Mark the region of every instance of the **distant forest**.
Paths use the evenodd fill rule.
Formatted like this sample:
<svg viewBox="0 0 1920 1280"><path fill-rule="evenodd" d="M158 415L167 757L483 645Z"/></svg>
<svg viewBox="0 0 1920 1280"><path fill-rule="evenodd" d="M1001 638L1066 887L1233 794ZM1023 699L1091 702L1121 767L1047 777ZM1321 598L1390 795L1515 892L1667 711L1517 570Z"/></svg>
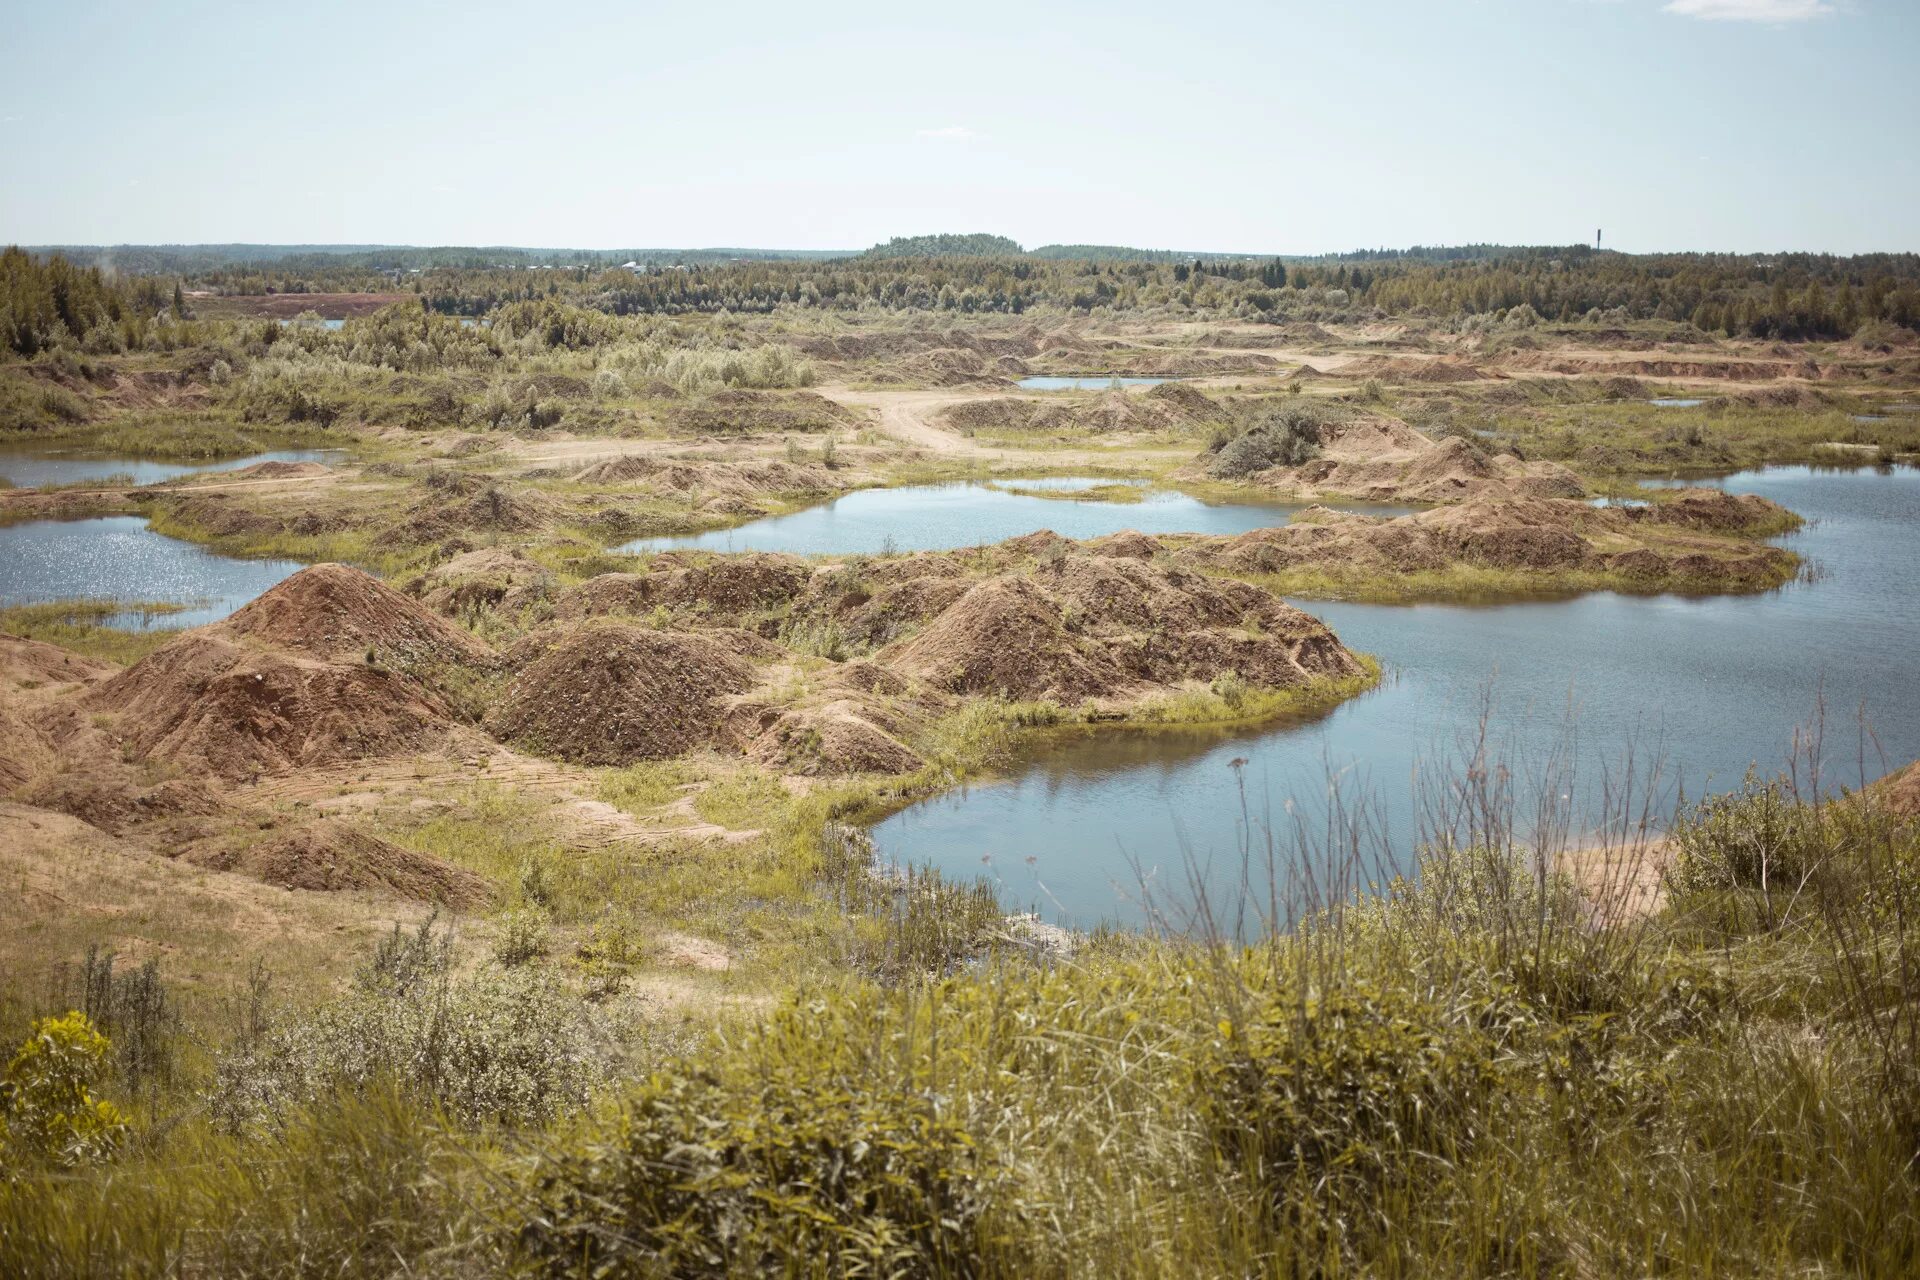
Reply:
<svg viewBox="0 0 1920 1280"><path fill-rule="evenodd" d="M0 256L0 345L26 355L69 339L122 350L158 341L154 329L191 318L195 291L222 294L388 292L416 294L427 311L475 317L516 302L586 316L855 312L918 312L992 315L1142 313L1275 322L1396 317L1461 323L1493 318L1515 328L1545 322L1659 320L1729 335L1790 339L1845 339L1874 324L1920 328L1920 255L1630 255L1579 248L1517 248L1457 259L1436 259L1421 251L1361 260L1213 259L1136 261L1027 254L926 254L940 245L920 239L918 249L825 258L740 258L625 266L492 265L481 251L417 251L478 254L474 266L457 263L400 270L373 270L353 254L291 254L275 262L234 264L183 272L137 272L128 259L110 271L13 249ZM557 331L579 331L580 322L556 321Z"/></svg>

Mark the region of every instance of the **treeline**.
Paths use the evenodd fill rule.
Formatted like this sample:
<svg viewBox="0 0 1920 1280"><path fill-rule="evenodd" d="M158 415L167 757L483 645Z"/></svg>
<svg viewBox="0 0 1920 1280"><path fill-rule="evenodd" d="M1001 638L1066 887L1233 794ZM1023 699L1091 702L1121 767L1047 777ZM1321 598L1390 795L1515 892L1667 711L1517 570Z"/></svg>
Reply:
<svg viewBox="0 0 1920 1280"><path fill-rule="evenodd" d="M1631 255L1532 249L1484 259L1427 260L1417 257L1311 262L1247 258L1141 261L1002 255L892 255L606 267L444 266L382 276L337 263L321 270L290 265L232 268L189 279L188 286L238 294L381 291L417 294L425 311L475 317L518 303L553 302L609 315L768 314L784 309L1017 315L1029 312L1192 314L1245 320L1354 319L1388 316L1454 322L1488 316L1566 323L1587 318L1664 321L1736 336L1790 339L1844 339L1875 323L1920 328L1920 255ZM154 341L153 324L192 316L173 278L107 272L11 250L7 252L0 342L28 355L66 335L124 348Z"/></svg>
<svg viewBox="0 0 1920 1280"><path fill-rule="evenodd" d="M1023 255L1024 251L1018 243L1005 237L983 233L965 234L935 234L893 238L866 251L864 257L872 259L927 258L954 256L994 257Z"/></svg>
<svg viewBox="0 0 1920 1280"><path fill-rule="evenodd" d="M96 267L80 267L58 256L41 262L16 247L0 252L0 348L28 357L68 339L83 340L93 334L105 333L120 347L142 345L155 318L181 319L184 311L178 282L154 277L109 276Z"/></svg>

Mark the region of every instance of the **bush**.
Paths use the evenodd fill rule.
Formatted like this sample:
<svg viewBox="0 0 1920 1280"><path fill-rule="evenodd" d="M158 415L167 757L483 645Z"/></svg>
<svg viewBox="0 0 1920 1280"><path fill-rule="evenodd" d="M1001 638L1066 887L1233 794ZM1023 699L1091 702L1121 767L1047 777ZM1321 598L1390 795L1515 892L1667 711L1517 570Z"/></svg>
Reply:
<svg viewBox="0 0 1920 1280"><path fill-rule="evenodd" d="M1222 447L1208 469L1211 477L1223 479L1241 478L1276 466L1299 466L1317 456L1320 450L1323 426L1329 421L1328 413L1319 406L1296 402L1271 411L1257 423Z"/></svg>
<svg viewBox="0 0 1920 1280"><path fill-rule="evenodd" d="M1217 1145L1226 1156L1271 1193L1277 1206L1310 1190L1305 1200L1358 1212L1378 1203L1377 1188L1388 1178L1416 1177L1454 1164L1474 1145L1483 1104L1496 1088L1496 1041L1480 1028L1480 1012L1422 998L1403 988L1354 986L1306 995L1273 997L1241 1027L1223 1020L1213 1056L1202 1067L1202 1103Z"/></svg>
<svg viewBox="0 0 1920 1280"><path fill-rule="evenodd" d="M1669 876L1671 889L1679 897L1738 890L1756 890L1765 895L1797 893L1829 862L1831 833L1819 807L1800 803L1786 782L1776 779L1763 782L1750 772L1742 791L1709 798L1674 823L1671 834L1677 850Z"/></svg>
<svg viewBox="0 0 1920 1280"><path fill-rule="evenodd" d="M585 1011L548 976L536 971L487 968L458 978L450 972L447 942L432 932L432 920L410 936L397 929L360 975L354 991L299 1020L267 1031L257 1044L222 1058L209 1102L214 1115L231 1129L273 1123L296 1107L375 1087L395 1088L433 1099L464 1123L541 1123L568 1106L581 1104L604 1072L590 1045Z"/></svg>
<svg viewBox="0 0 1920 1280"><path fill-rule="evenodd" d="M113 1103L94 1097L91 1091L105 1070L111 1046L82 1012L39 1020L0 1078L0 1164L10 1164L22 1158L48 1159L65 1166L85 1163L111 1154L127 1131L126 1117Z"/></svg>
<svg viewBox="0 0 1920 1280"><path fill-rule="evenodd" d="M981 1222L994 1177L975 1140L939 1098L882 1077L843 1075L824 1047L817 1057L784 1060L779 1071L741 1070L743 1055L733 1055L730 1071L654 1077L625 1104L611 1125L545 1161L516 1239L523 1254L546 1274L648 1274L708 1277L766 1274L909 1276L980 1274Z"/></svg>

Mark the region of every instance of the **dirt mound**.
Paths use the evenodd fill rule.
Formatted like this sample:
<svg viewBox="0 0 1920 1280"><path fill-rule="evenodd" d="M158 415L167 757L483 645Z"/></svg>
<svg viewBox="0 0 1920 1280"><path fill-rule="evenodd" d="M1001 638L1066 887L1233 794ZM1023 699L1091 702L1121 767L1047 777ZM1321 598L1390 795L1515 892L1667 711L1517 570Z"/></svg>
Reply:
<svg viewBox="0 0 1920 1280"><path fill-rule="evenodd" d="M883 650L878 659L896 672L949 692L1075 701L1087 698L1137 698L1233 672L1257 686L1294 687L1319 677L1355 675L1361 667L1323 624L1256 587L1136 560L1092 555L1072 551L1020 570L976 582L914 635Z"/></svg>
<svg viewBox="0 0 1920 1280"><path fill-rule="evenodd" d="M1244 572L1276 573L1305 568L1361 577L1432 572L1463 564L1527 571L1593 570L1619 572L1646 589L1742 590L1773 586L1791 575L1794 559L1785 551L1725 537L1660 527L1640 510L1598 509L1576 500L1499 498L1481 499L1395 518L1361 516L1315 508L1298 514L1292 523L1218 540L1197 541L1184 547L1177 558L1195 564L1217 564Z"/></svg>
<svg viewBox="0 0 1920 1280"><path fill-rule="evenodd" d="M242 644L218 627L188 633L88 691L81 705L117 715L122 748L129 758L155 757L232 780L372 756L421 751L444 739L450 718L439 701L406 678L384 668L360 663L330 663Z"/></svg>
<svg viewBox="0 0 1920 1280"><path fill-rule="evenodd" d="M640 484L661 495L693 495L705 493L718 497L746 499L766 495L832 492L842 487L829 471L819 465L770 460L732 462L628 456L592 464L574 477L577 483L588 485L617 485Z"/></svg>
<svg viewBox="0 0 1920 1280"><path fill-rule="evenodd" d="M112 670L110 665L82 657L56 645L0 632L0 683L15 689L52 684L84 683L98 678Z"/></svg>
<svg viewBox="0 0 1920 1280"><path fill-rule="evenodd" d="M996 578L974 585L919 633L884 652L880 659L895 670L955 694L999 694L1028 699L1048 696L1070 701L1112 691L1119 682L1118 672L1088 653L1065 629L1060 607L1030 582L1020 578Z"/></svg>
<svg viewBox="0 0 1920 1280"><path fill-rule="evenodd" d="M11 792L45 771L54 767L55 755L52 745L33 723L11 705L0 704L0 793Z"/></svg>
<svg viewBox="0 0 1920 1280"><path fill-rule="evenodd" d="M1132 530L1125 530L1088 543L1086 548L1094 555L1119 558L1151 560L1164 551L1162 544L1148 535Z"/></svg>
<svg viewBox="0 0 1920 1280"><path fill-rule="evenodd" d="M1653 506L1627 509L1631 518L1658 523L1726 533L1739 533L1753 530L1778 531L1792 522L1792 515L1783 506L1756 495L1735 495L1724 490L1700 487L1680 490Z"/></svg>
<svg viewBox="0 0 1920 1280"><path fill-rule="evenodd" d="M546 635L538 643L538 651L515 676L488 718L488 726L499 736L540 753L582 763L613 764L667 757L716 740L726 717L725 697L743 692L754 683L753 668L718 643L703 637L608 623Z"/></svg>
<svg viewBox="0 0 1920 1280"><path fill-rule="evenodd" d="M863 707L854 702L835 702L820 708L786 713L748 745L748 755L762 763L786 773L806 776L910 773L925 763L915 752L868 718Z"/></svg>
<svg viewBox="0 0 1920 1280"><path fill-rule="evenodd" d="M655 557L647 572L638 574L618 573L598 575L562 594L556 602L555 615L566 620L621 614L640 615L657 606L692 607L724 619L734 619L753 610L780 605L800 594L811 581L811 568L797 557L760 553L698 558L666 553Z"/></svg>
<svg viewBox="0 0 1920 1280"><path fill-rule="evenodd" d="M1362 415L1321 424L1319 455L1296 468L1278 467L1249 476L1249 481L1298 498L1351 497L1371 501L1445 503L1492 497L1576 497L1585 492L1575 473L1554 462L1525 462L1509 454L1488 454L1477 444L1455 436L1435 441L1397 419L1376 415ZM1202 455L1202 468L1212 455Z"/></svg>
<svg viewBox="0 0 1920 1280"><path fill-rule="evenodd" d="M479 548L456 556L419 577L409 587L429 609L448 617L456 617L482 610L495 609L518 611L548 596L555 578L545 567L518 552L497 548Z"/></svg>
<svg viewBox="0 0 1920 1280"><path fill-rule="evenodd" d="M200 779L175 779L144 785L141 771L116 761L88 766L65 762L57 772L44 775L18 793L21 800L37 807L64 813L117 836L140 826L182 817L210 817L225 811L225 803Z"/></svg>
<svg viewBox="0 0 1920 1280"><path fill-rule="evenodd" d="M1500 376L1477 367L1460 357L1446 356L1430 359L1373 355L1356 358L1338 367L1334 376L1345 378L1378 377L1388 381L1434 384L1447 384L1489 380Z"/></svg>
<svg viewBox="0 0 1920 1280"><path fill-rule="evenodd" d="M1189 383L1177 381L1167 381L1149 388L1144 394L1144 398L1193 423L1213 422L1223 419L1226 411L1223 406Z"/></svg>
<svg viewBox="0 0 1920 1280"><path fill-rule="evenodd" d="M1889 775L1874 785L1883 805L1893 813L1910 817L1920 817L1920 762L1915 762L1904 769Z"/></svg>
<svg viewBox="0 0 1920 1280"><path fill-rule="evenodd" d="M304 462L291 462L268 460L226 473L231 476L253 479L280 479L309 478L331 474L331 469L320 463L308 461Z"/></svg>
<svg viewBox="0 0 1920 1280"><path fill-rule="evenodd" d="M668 415L669 426L678 433L705 436L730 436L768 434L818 433L858 426L860 418L843 405L812 392L777 393L745 390L724 390L711 395L698 402L673 406Z"/></svg>
<svg viewBox="0 0 1920 1280"><path fill-rule="evenodd" d="M225 843L187 850L186 860L213 870L238 872L284 888L318 891L371 890L462 909L481 907L492 899L491 886L477 874L434 857L394 845L339 819L323 819L246 844Z"/></svg>
<svg viewBox="0 0 1920 1280"><path fill-rule="evenodd" d="M370 653L381 661L413 664L484 661L491 653L483 642L363 571L339 564L321 564L299 571L218 624L219 631L295 653L330 660L356 660Z"/></svg>

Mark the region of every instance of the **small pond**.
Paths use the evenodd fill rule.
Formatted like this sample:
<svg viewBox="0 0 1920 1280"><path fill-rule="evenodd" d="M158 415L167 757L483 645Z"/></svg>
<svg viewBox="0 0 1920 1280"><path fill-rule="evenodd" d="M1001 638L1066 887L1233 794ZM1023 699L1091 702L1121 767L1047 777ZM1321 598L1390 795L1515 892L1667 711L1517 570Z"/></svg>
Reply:
<svg viewBox="0 0 1920 1280"><path fill-rule="evenodd" d="M151 532L144 516L116 516L70 521L34 521L0 528L0 606L77 599L174 603L190 606L184 611L155 616L150 625L169 628L192 627L218 620L303 567L295 561L238 559L219 555L198 545ZM138 629L150 624L142 615L130 612L110 619L112 625Z"/></svg>
<svg viewBox="0 0 1920 1280"><path fill-rule="evenodd" d="M1055 376L1036 375L1019 379L1016 384L1020 389L1043 391L1072 390L1102 390L1117 385L1124 387L1157 385L1175 379L1155 377L1122 377L1110 375Z"/></svg>
<svg viewBox="0 0 1920 1280"><path fill-rule="evenodd" d="M100 457L71 453L0 448L0 476L18 488L106 481L115 477L128 477L133 485L146 485L190 474L233 470L266 461L334 463L344 455L342 450L293 449L267 451L229 460L179 462L120 457Z"/></svg>
<svg viewBox="0 0 1920 1280"><path fill-rule="evenodd" d="M1695 407L1705 402L1701 398L1685 398L1665 397L1651 399L1649 403L1658 407L1678 408Z"/></svg>
<svg viewBox="0 0 1920 1280"><path fill-rule="evenodd" d="M1007 488L1070 490L1123 482L1077 477L1032 480L1005 479L991 483L969 482L862 490L804 511L754 521L738 527L696 534L638 539L617 549L624 552L679 550L788 552L798 554L877 554L893 551L943 550L987 544L1047 528L1076 541L1131 529L1150 534L1177 533L1234 534L1282 523L1307 504L1203 501L1175 491L1147 489L1137 502L1042 497L1009 492ZM1371 514L1404 514L1410 508L1352 504L1342 507Z"/></svg>
<svg viewBox="0 0 1920 1280"><path fill-rule="evenodd" d="M1005 901L1069 923L1141 922L1140 883L1184 903L1192 864L1217 903L1239 900L1242 840L1262 849L1274 829L1285 876L1296 822L1320 845L1329 842L1329 787L1364 812L1367 848L1384 852L1371 877L1406 869L1405 854L1437 825L1414 778L1451 778L1474 746L1488 711L1490 750L1511 763L1522 815L1544 794L1565 807L1573 831L1592 830L1628 770L1661 761L1653 811L1667 815L1677 795L1736 788L1748 767L1783 768L1796 731L1825 706L1828 781L1858 784L1863 747L1857 717L1864 707L1876 739L1864 745L1866 776L1920 756L1920 566L1912 545L1920 523L1920 471L1789 467L1701 482L1769 496L1808 517L1808 527L1782 541L1821 567L1813 578L1763 595L1699 598L1599 595L1488 606L1296 602L1328 622L1349 646L1379 656L1388 671L1382 686L1314 720L1233 731L1099 731L1040 740L1009 775L920 803L878 824L872 832L883 857L998 881Z"/></svg>

